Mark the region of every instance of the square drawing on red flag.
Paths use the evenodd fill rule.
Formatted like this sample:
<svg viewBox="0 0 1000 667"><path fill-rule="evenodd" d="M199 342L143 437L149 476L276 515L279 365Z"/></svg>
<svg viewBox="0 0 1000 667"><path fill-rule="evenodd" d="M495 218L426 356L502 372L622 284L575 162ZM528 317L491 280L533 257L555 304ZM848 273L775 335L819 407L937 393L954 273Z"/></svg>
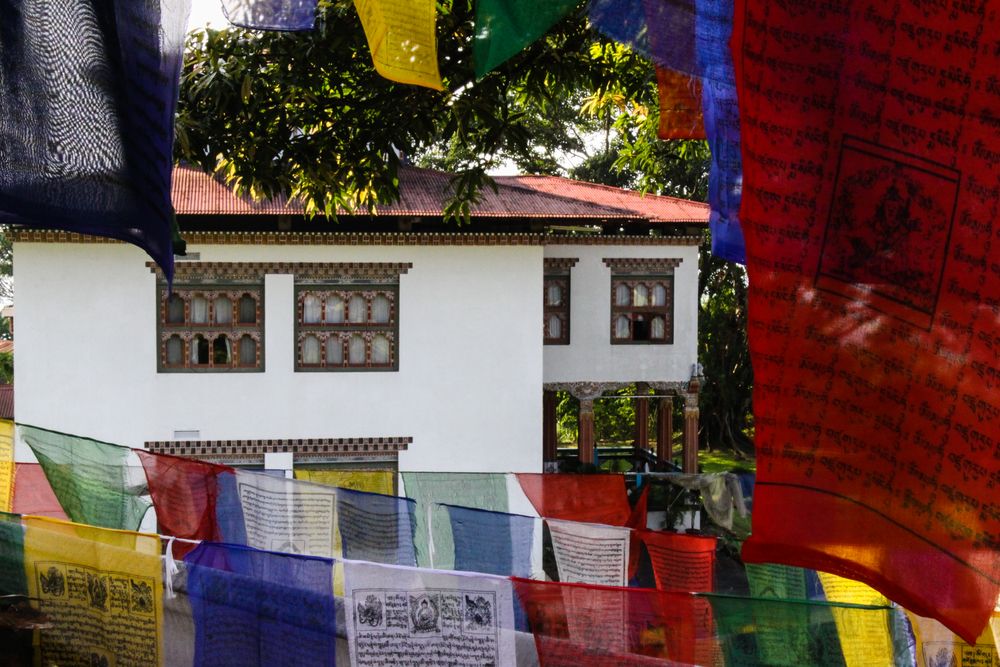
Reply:
<svg viewBox="0 0 1000 667"><path fill-rule="evenodd" d="M866 304L876 310L925 330L932 326L946 261L959 190L960 172L900 151L846 135L842 144L829 214L816 279L816 287Z"/></svg>

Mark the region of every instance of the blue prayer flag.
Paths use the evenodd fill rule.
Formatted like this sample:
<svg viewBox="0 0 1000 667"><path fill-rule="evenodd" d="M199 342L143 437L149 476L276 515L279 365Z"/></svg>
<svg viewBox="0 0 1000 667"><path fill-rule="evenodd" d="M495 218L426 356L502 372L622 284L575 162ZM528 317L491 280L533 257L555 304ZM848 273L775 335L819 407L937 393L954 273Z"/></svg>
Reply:
<svg viewBox="0 0 1000 667"><path fill-rule="evenodd" d="M329 559L261 551L242 546L204 542L186 556L188 593L195 622L195 667L221 664L256 665L334 665L336 652L335 605L333 594L333 561Z"/></svg>
<svg viewBox="0 0 1000 667"><path fill-rule="evenodd" d="M223 11L230 23L237 26L252 29L278 31L298 31L311 30L314 25L317 7L317 0L222 0Z"/></svg>
<svg viewBox="0 0 1000 667"><path fill-rule="evenodd" d="M408 498L337 488L337 516L344 557L348 559L407 566L416 566L417 562L414 544L414 534L416 525L415 510L416 502Z"/></svg>
<svg viewBox="0 0 1000 667"><path fill-rule="evenodd" d="M535 528L538 518L529 516L448 505L444 505L449 514L455 547L455 570L477 572L506 576L530 577L532 573L532 552Z"/></svg>

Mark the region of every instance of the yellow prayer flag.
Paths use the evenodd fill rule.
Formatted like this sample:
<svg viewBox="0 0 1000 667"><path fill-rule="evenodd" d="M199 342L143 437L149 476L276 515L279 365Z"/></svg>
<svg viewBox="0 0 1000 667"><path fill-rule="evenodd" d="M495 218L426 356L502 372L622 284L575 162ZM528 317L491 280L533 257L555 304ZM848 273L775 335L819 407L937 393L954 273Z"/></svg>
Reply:
<svg viewBox="0 0 1000 667"><path fill-rule="evenodd" d="M438 69L435 27L436 11L435 0L354 0L371 50L374 66L380 75L390 80L402 83L420 85L440 91L443 87Z"/></svg>
<svg viewBox="0 0 1000 667"><path fill-rule="evenodd" d="M23 517L25 526L24 553L29 595L37 599L40 611L48 617L53 627L40 631L38 646L40 664L103 664L121 667L163 664L162 631L163 626L162 581L159 538L154 535L111 530L40 517Z"/></svg>
<svg viewBox="0 0 1000 667"><path fill-rule="evenodd" d="M894 652L889 624L890 614L865 613L860 615L854 609L831 607L840 640L846 667L858 667L882 665L892 665ZM822 572L817 572L827 600L831 602L876 606L889 606L889 600L879 592L863 583Z"/></svg>
<svg viewBox="0 0 1000 667"><path fill-rule="evenodd" d="M394 483L396 473L392 470L343 470L335 469L313 470L295 469L294 473L295 479L331 486L387 495L396 495Z"/></svg>
<svg viewBox="0 0 1000 667"><path fill-rule="evenodd" d="M0 511L11 512L14 480L14 422L7 420L0 420Z"/></svg>
<svg viewBox="0 0 1000 667"><path fill-rule="evenodd" d="M940 665L965 667L975 665L1000 665L1000 658L994 640L991 624L988 624L973 646L968 644L939 622L933 619L922 617L907 610L907 615L910 621L916 643L916 667L934 667Z"/></svg>
<svg viewBox="0 0 1000 667"><path fill-rule="evenodd" d="M1000 655L1000 610L995 609L990 620L990 627L993 635L994 643L999 655Z"/></svg>

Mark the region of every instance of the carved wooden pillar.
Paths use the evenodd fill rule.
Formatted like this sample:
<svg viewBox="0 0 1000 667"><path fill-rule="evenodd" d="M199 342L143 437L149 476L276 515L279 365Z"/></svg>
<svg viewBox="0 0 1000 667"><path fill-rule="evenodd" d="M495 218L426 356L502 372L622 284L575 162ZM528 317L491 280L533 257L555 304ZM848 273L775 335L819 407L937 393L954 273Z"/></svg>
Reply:
<svg viewBox="0 0 1000 667"><path fill-rule="evenodd" d="M580 398L580 404L578 422L578 453L580 463L587 464L593 464L595 456L595 433L594 422L593 399L589 398Z"/></svg>
<svg viewBox="0 0 1000 667"><path fill-rule="evenodd" d="M660 460L669 462L672 458L673 426L673 397L661 397L659 403L657 417L657 455Z"/></svg>
<svg viewBox="0 0 1000 667"><path fill-rule="evenodd" d="M685 393L684 423L683 460L682 466L685 473L698 473L698 453L699 445L698 441L699 419L698 396L699 383L695 378L689 384L688 392Z"/></svg>
<svg viewBox="0 0 1000 667"><path fill-rule="evenodd" d="M635 440L635 447L642 450L649 450L648 433L649 399L642 395L648 393L648 387L643 383L637 383L636 389L635 424L634 432Z"/></svg>
<svg viewBox="0 0 1000 667"><path fill-rule="evenodd" d="M557 401L557 392L550 390L543 390L543 462L553 462L557 460L557 420L556 415Z"/></svg>

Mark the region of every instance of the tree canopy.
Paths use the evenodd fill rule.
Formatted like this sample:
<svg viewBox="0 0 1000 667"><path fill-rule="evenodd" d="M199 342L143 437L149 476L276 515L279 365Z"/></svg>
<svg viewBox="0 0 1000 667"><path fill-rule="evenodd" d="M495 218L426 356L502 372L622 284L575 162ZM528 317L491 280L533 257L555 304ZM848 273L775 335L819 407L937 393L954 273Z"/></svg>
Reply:
<svg viewBox="0 0 1000 667"><path fill-rule="evenodd" d="M256 32L238 29L198 31L190 36L183 72L177 127L177 157L223 175L239 191L262 198L287 193L302 198L310 212L333 214L338 207L353 209L396 198L399 158L438 153L457 173L455 214L467 213L461 202L474 199L487 169L508 158L530 171L551 171L557 165L535 147L543 135L555 149L578 150L582 141L566 129L578 125L566 102L591 103L594 122L607 122L612 102L646 104L654 72L648 63L589 29L581 11L567 17L544 38L476 82L470 57L474 18L472 0L447 0L439 4L437 24L440 69L446 91L393 83L376 74L358 16L350 0L321 0L315 30L301 33Z"/></svg>

